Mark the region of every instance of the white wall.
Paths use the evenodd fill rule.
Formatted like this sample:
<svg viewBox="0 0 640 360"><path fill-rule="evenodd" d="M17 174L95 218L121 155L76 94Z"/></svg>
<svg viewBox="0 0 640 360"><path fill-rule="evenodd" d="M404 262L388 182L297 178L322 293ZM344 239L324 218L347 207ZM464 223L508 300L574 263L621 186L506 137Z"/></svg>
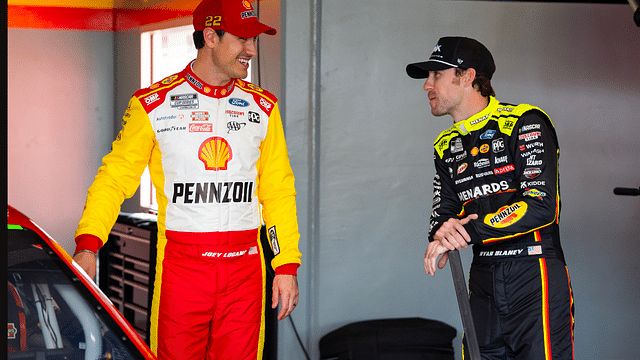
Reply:
<svg viewBox="0 0 640 360"><path fill-rule="evenodd" d="M73 253L75 246L73 236L82 212L88 188L92 182L102 158L109 150L114 137L114 71L113 32L99 32L26 29L9 28L8 33L8 164L8 203L31 218L42 227L64 247L67 252Z"/></svg>

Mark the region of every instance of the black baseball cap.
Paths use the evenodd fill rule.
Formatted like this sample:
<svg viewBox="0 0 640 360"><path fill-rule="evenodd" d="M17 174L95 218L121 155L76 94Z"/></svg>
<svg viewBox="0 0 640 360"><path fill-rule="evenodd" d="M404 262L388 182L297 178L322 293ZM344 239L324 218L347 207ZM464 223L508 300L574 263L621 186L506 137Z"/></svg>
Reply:
<svg viewBox="0 0 640 360"><path fill-rule="evenodd" d="M464 37L442 37L438 41L427 61L409 64L406 68L406 72L411 78L420 79L428 78L430 71L444 70L450 68L457 67L465 69L472 68L477 72L491 78L496 68L492 55L486 47L476 40Z"/></svg>

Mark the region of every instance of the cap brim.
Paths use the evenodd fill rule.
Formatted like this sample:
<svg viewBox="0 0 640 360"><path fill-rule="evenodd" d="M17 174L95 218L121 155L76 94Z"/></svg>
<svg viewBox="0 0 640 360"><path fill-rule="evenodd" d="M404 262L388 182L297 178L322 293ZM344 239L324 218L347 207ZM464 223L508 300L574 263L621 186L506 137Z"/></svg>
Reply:
<svg viewBox="0 0 640 360"><path fill-rule="evenodd" d="M429 60L424 62L414 63L407 65L406 70L407 74L412 78L417 79L421 79L428 78L429 74L429 71L435 71L448 69L456 66L447 63L436 61Z"/></svg>
<svg viewBox="0 0 640 360"><path fill-rule="evenodd" d="M239 26L226 28L225 31L242 38L252 38L259 35L263 33L270 35L274 35L278 32L273 28L257 21L254 22L246 23Z"/></svg>

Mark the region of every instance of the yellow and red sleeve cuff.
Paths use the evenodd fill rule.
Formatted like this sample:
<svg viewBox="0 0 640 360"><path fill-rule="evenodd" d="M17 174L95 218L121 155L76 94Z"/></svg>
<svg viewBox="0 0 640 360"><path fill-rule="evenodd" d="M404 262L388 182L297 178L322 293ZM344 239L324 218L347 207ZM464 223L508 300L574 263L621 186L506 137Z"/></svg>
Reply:
<svg viewBox="0 0 640 360"><path fill-rule="evenodd" d="M84 250L89 250L95 253L103 246L102 240L95 235L87 234L82 234L75 237L76 247L75 253Z"/></svg>
<svg viewBox="0 0 640 360"><path fill-rule="evenodd" d="M297 276L297 269L299 268L300 264L292 263L290 264L284 264L280 266L275 269L275 275L290 275Z"/></svg>

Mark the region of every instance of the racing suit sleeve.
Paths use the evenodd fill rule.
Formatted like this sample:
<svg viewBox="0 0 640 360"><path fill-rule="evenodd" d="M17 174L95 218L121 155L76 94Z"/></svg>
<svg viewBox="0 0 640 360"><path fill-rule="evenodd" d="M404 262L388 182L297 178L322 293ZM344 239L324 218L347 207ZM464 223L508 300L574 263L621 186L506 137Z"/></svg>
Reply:
<svg viewBox="0 0 640 360"><path fill-rule="evenodd" d="M490 211L478 211L478 219L470 221L465 227L474 244L486 244L511 238L537 230L558 222L560 208L559 185L559 169L558 165L559 149L556 134L552 124L546 115L537 110L531 110L523 114L518 121L509 139L508 147L513 160L514 169L515 191L511 192L511 196L496 195L495 199L505 200L497 204L492 202Z"/></svg>
<svg viewBox="0 0 640 360"><path fill-rule="evenodd" d="M299 235L295 197L296 193L294 186L294 175L290 165L278 104L276 103L269 117L267 134L260 146L260 157L257 164L258 176L258 197L263 207L263 216L274 257L271 264L275 271L276 275L296 275L301 262L301 255L298 249Z"/></svg>
<svg viewBox="0 0 640 360"><path fill-rule="evenodd" d="M451 218L457 218L462 210L462 204L458 199L453 188L452 180L448 172L448 167L443 160L439 158L437 152L434 152L434 160L436 172L433 182L433 199L432 212L430 216L429 239L430 242L434 240L433 236L442 224Z"/></svg>
<svg viewBox="0 0 640 360"><path fill-rule="evenodd" d="M116 221L119 214L121 205L125 198L133 196L140 183L140 178L151 156L155 141L155 137L146 112L137 98L133 96L123 117L121 130L112 144L112 151L102 159L102 165L99 169L93 183L89 189L83 213L75 234L76 246L76 252L83 250L90 250L95 252L106 243L110 231Z"/></svg>

